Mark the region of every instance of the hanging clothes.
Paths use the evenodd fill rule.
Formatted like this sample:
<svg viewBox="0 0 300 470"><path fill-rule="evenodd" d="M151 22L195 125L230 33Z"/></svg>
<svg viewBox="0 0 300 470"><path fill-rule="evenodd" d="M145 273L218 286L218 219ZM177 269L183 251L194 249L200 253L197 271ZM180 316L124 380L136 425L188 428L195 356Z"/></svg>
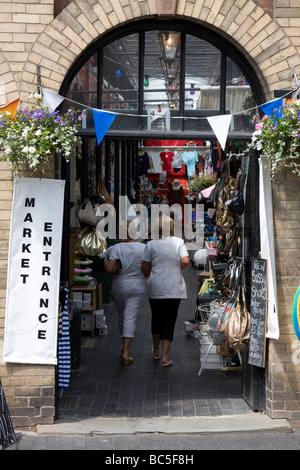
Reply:
<svg viewBox="0 0 300 470"><path fill-rule="evenodd" d="M160 153L160 150L150 150L152 151L147 151L150 163L151 169L153 173L161 173L162 169Z"/></svg>
<svg viewBox="0 0 300 470"><path fill-rule="evenodd" d="M167 149L159 154L163 162L162 169L162 170L167 172L167 176L168 175L172 167L171 168L171 163L173 158L175 154L171 151Z"/></svg>
<svg viewBox="0 0 300 470"><path fill-rule="evenodd" d="M139 152L138 159L138 175L140 176L147 175L148 171L150 168L149 156L148 156L147 152L143 152L141 155Z"/></svg>
<svg viewBox="0 0 300 470"><path fill-rule="evenodd" d="M198 152L195 150L189 151L187 151L182 154L182 160L185 164L186 162L187 171L187 175L188 177L192 177L196 172L196 164L198 164Z"/></svg>
<svg viewBox="0 0 300 470"><path fill-rule="evenodd" d="M63 301L62 323L61 328L61 334L58 340L58 389L67 389L69 385L71 365L70 337L70 330L68 309L69 299L69 293L67 289L63 289L61 297Z"/></svg>

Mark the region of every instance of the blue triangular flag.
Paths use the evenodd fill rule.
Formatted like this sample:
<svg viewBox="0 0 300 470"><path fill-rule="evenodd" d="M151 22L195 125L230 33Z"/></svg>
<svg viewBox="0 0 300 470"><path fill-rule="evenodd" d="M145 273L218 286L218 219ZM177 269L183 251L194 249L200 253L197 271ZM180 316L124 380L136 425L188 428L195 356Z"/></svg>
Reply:
<svg viewBox="0 0 300 470"><path fill-rule="evenodd" d="M98 146L100 144L104 136L112 123L116 116L116 114L99 110L93 109L93 115L95 128L96 132L97 142Z"/></svg>
<svg viewBox="0 0 300 470"><path fill-rule="evenodd" d="M261 110L265 113L264 114L271 117L273 114L279 118L277 119L281 119L282 117L283 100L284 99L281 98L277 99L260 106Z"/></svg>

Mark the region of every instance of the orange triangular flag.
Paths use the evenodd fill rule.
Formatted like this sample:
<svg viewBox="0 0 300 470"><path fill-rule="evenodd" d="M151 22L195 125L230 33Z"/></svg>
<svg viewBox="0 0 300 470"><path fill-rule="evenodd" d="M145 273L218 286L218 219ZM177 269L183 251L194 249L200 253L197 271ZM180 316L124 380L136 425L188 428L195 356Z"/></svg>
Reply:
<svg viewBox="0 0 300 470"><path fill-rule="evenodd" d="M6 114L11 116L14 117L19 105L19 99L17 99L4 106L1 106L0 109L0 113Z"/></svg>

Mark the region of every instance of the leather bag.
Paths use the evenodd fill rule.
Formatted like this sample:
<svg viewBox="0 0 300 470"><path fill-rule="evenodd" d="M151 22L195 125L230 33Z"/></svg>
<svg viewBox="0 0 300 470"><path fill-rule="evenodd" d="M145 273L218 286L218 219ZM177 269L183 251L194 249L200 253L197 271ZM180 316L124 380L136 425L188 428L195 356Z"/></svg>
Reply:
<svg viewBox="0 0 300 470"><path fill-rule="evenodd" d="M238 214L241 215L244 211L244 200L242 191L239 191L237 195L226 203L227 209L228 207L229 212L233 212Z"/></svg>
<svg viewBox="0 0 300 470"><path fill-rule="evenodd" d="M78 235L75 240L74 251L76 255L87 256L97 256L101 253L104 253L107 249L107 242L103 239L98 236L96 230L88 226L86 226Z"/></svg>
<svg viewBox="0 0 300 470"><path fill-rule="evenodd" d="M94 206L90 200L89 199L85 199L78 212L78 219L81 223L93 226L96 226L101 219L102 217L96 215L98 204Z"/></svg>
<svg viewBox="0 0 300 470"><path fill-rule="evenodd" d="M249 345L250 333L250 315L246 307L244 290L242 286L240 286L238 292L237 298L235 304L231 309L226 319L225 324L225 331L226 341L229 347L236 349L243 350L247 349Z"/></svg>

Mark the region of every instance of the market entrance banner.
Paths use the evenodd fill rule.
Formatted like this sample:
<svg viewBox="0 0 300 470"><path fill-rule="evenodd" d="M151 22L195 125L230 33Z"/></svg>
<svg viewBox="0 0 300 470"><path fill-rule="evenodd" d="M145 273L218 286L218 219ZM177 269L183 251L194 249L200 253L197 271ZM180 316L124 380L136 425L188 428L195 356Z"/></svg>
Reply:
<svg viewBox="0 0 300 470"><path fill-rule="evenodd" d="M12 213L9 248L4 341L3 362L8 362L32 364L57 364L57 340L60 270L64 191L65 181L34 178L21 178L15 180L12 207Z"/></svg>

